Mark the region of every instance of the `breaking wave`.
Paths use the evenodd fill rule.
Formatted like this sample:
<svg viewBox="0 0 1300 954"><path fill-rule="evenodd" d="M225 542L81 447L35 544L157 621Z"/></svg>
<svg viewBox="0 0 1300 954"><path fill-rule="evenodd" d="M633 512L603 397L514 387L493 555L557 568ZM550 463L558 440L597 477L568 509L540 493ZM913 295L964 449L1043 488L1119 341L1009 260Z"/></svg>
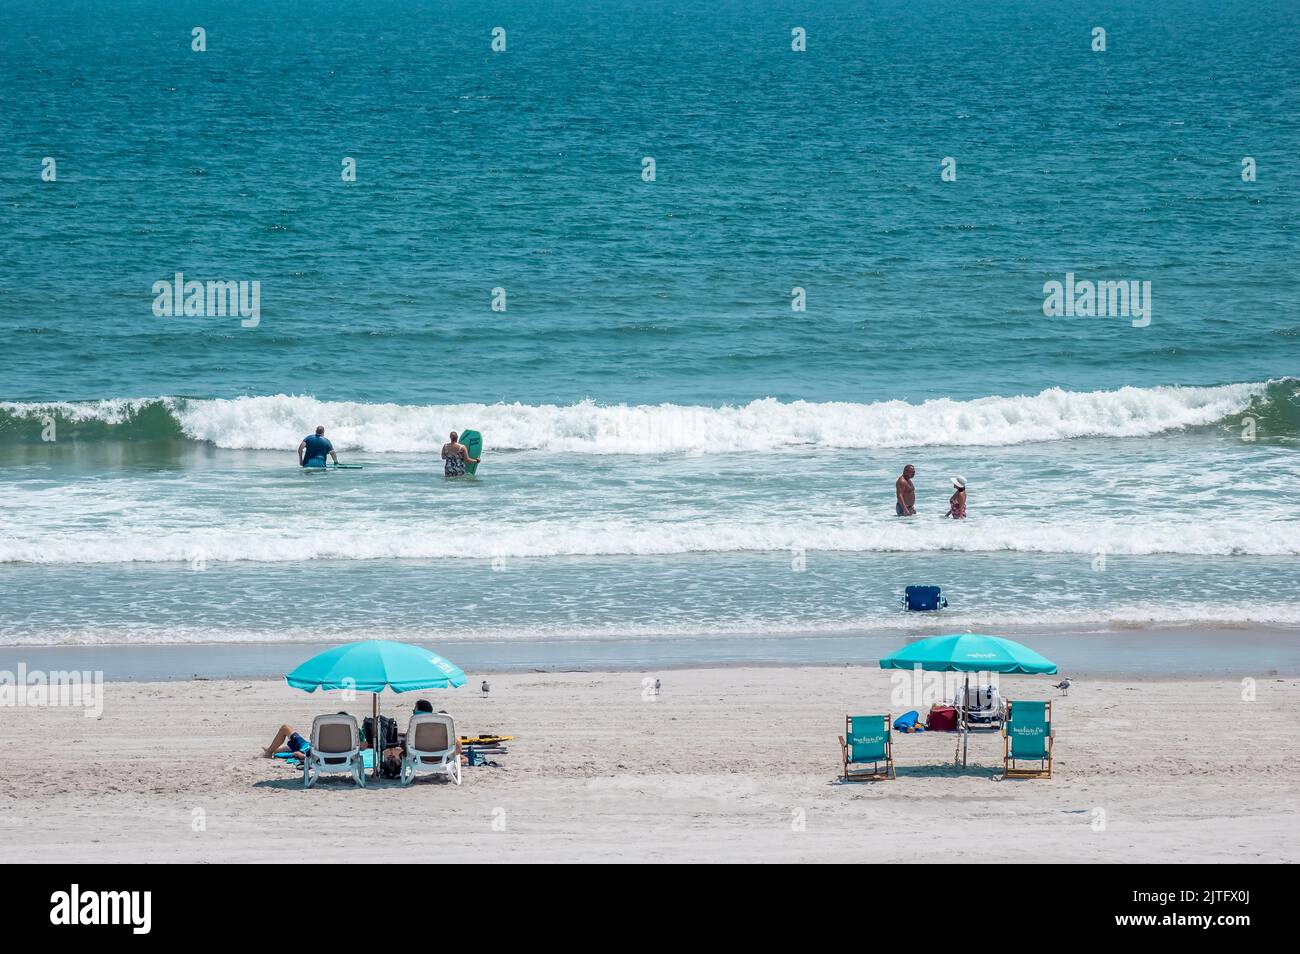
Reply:
<svg viewBox="0 0 1300 954"><path fill-rule="evenodd" d="M425 452L441 444L450 429L476 428L492 450L538 450L563 453L648 455L687 452L760 452L804 445L834 449L900 448L926 446L999 446L1092 437L1136 438L1213 425L1239 428L1251 416L1260 439L1294 438L1300 431L1300 379L1287 379L1206 387L1128 387L1112 391L1076 392L1053 388L1030 396L995 396L963 401L940 398L916 404L899 401L869 403L782 401L767 398L736 406L604 405L589 401L566 406L511 404L412 405L333 402L292 395L207 399L173 397L46 403L0 402L0 436L8 442L37 444L52 423L60 441L198 441L229 449L282 449L295 446L302 436L321 423L339 449L377 453Z"/></svg>

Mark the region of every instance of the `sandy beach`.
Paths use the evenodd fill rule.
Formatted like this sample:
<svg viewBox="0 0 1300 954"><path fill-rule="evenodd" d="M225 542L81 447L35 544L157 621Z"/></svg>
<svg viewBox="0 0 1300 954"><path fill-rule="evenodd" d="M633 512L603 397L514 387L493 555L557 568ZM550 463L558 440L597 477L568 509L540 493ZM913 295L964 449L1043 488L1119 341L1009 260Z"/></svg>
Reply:
<svg viewBox="0 0 1300 954"><path fill-rule="evenodd" d="M1283 862L1300 860L1300 768L1291 756L1300 730L1300 679L1259 675L1251 702L1238 679L1078 681L1064 699L1041 677L1003 677L1003 694L1012 699L1054 699L1057 756L1052 780L999 781L1001 738L974 736L966 769L953 767L953 735L895 735L897 781L842 785L837 741L845 715L888 710L890 673L856 667L689 669L658 672L497 674L487 699L472 688L426 694L456 717L461 734L496 732L516 736L498 768L466 768L462 787L422 778L408 790L385 780L361 790L339 775L303 791L300 773L258 754L281 721L308 731L313 715L345 709L368 714L369 696L344 706L336 693L307 695L270 680L108 683L101 719L67 708L14 708L0 722L0 835L9 861L122 862L448 861L901 862ZM384 711L404 722L418 693L384 697ZM652 700L642 694L645 675L663 678L662 696Z"/></svg>

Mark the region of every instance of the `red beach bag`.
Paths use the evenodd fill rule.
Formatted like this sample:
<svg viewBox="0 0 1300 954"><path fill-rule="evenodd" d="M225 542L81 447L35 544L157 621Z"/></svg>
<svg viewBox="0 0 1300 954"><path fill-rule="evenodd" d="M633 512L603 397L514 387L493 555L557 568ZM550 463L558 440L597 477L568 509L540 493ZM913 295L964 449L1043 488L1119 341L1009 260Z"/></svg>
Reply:
<svg viewBox="0 0 1300 954"><path fill-rule="evenodd" d="M930 709L926 725L927 730L948 732L957 730L957 710L951 706L933 705Z"/></svg>

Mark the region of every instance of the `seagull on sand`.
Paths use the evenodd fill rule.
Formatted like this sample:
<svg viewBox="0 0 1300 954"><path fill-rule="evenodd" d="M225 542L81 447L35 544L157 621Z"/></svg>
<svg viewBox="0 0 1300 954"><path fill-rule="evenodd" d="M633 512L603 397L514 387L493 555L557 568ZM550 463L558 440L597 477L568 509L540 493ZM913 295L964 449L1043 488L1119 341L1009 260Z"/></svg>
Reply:
<svg viewBox="0 0 1300 954"><path fill-rule="evenodd" d="M1062 695L1068 695L1068 691L1071 685L1071 679L1067 677L1053 687L1061 691Z"/></svg>
<svg viewBox="0 0 1300 954"><path fill-rule="evenodd" d="M483 696L487 696L490 691L490 687L488 682L484 680L481 686L481 691Z"/></svg>

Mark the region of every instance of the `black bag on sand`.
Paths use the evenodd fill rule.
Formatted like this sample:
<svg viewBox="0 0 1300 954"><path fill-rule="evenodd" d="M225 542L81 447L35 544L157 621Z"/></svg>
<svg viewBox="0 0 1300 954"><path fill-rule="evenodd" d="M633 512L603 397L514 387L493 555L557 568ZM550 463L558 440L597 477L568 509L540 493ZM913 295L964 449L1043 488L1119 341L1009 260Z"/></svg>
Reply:
<svg viewBox="0 0 1300 954"><path fill-rule="evenodd" d="M394 779L400 777L402 764L401 757L392 752L380 761L380 777Z"/></svg>
<svg viewBox="0 0 1300 954"><path fill-rule="evenodd" d="M395 719L381 715L379 719L382 738L378 740L373 731L373 717L367 717L363 720L362 729L366 739L370 744L372 748L381 751L385 748L399 745L398 727Z"/></svg>

